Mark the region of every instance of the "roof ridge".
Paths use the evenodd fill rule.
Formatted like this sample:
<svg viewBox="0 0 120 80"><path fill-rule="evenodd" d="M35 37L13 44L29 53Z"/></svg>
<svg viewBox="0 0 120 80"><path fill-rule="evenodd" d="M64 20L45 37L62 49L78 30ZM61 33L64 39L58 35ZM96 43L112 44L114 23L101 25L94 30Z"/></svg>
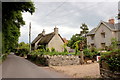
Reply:
<svg viewBox="0 0 120 80"><path fill-rule="evenodd" d="M52 33L45 34L44 36L51 35L49 34L54 34L54 32L50 32Z"/></svg>

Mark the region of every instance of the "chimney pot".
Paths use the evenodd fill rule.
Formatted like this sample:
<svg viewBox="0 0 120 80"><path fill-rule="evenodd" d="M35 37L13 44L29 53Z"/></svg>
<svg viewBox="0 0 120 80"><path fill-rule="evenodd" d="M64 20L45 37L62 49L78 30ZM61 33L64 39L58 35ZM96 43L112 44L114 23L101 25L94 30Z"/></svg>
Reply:
<svg viewBox="0 0 120 80"><path fill-rule="evenodd" d="M109 19L109 23L111 24L114 24L114 19Z"/></svg>
<svg viewBox="0 0 120 80"><path fill-rule="evenodd" d="M45 30L43 28L42 34L45 35Z"/></svg>
<svg viewBox="0 0 120 80"><path fill-rule="evenodd" d="M58 29L55 25L54 32L56 34L58 34Z"/></svg>

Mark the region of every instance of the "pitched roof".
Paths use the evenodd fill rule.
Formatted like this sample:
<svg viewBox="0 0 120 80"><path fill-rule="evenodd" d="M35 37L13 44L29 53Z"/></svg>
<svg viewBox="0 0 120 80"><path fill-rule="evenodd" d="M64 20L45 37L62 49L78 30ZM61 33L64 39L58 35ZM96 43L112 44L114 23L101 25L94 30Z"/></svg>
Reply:
<svg viewBox="0 0 120 80"><path fill-rule="evenodd" d="M120 30L120 26L119 28L120 24L120 23L112 24L111 24L107 22L102 21L100 24L102 23L108 27L109 29L114 30ZM95 28L94 28L88 33L86 34L89 35L95 34L95 32L99 26Z"/></svg>
<svg viewBox="0 0 120 80"><path fill-rule="evenodd" d="M38 33L38 35L32 42L33 45L35 43L43 36L41 32L39 35Z"/></svg>
<svg viewBox="0 0 120 80"><path fill-rule="evenodd" d="M111 29L115 29L114 24L111 24L107 22L103 22Z"/></svg>
<svg viewBox="0 0 120 80"><path fill-rule="evenodd" d="M37 36L32 42L32 44L36 43L39 39L40 40L38 44L43 45L44 44L48 44L55 34L54 32L51 33L43 35L42 33ZM61 34L58 34L62 40L64 42L63 38L59 35Z"/></svg>
<svg viewBox="0 0 120 80"><path fill-rule="evenodd" d="M93 28L90 32L87 33L87 35L91 35L96 33L95 32L97 28Z"/></svg>
<svg viewBox="0 0 120 80"><path fill-rule="evenodd" d="M49 42L53 37L53 36L56 34L53 32L42 36L40 41L39 44L42 44L40 45L45 44L49 43Z"/></svg>
<svg viewBox="0 0 120 80"><path fill-rule="evenodd" d="M118 23L114 25L115 27L115 29L120 30L120 23Z"/></svg>
<svg viewBox="0 0 120 80"><path fill-rule="evenodd" d="M120 30L120 26L119 28L120 24L120 23L113 24L107 23L109 22L104 22L110 29L115 30Z"/></svg>

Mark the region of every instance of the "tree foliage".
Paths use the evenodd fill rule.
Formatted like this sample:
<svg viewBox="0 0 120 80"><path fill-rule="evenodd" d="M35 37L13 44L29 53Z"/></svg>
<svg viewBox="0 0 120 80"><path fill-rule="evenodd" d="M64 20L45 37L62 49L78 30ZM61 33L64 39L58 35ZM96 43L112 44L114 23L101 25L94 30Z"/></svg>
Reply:
<svg viewBox="0 0 120 80"><path fill-rule="evenodd" d="M80 31L80 35L82 36L86 36L86 35L89 31L88 27L84 22L80 27L81 30L82 28L82 31Z"/></svg>
<svg viewBox="0 0 120 80"><path fill-rule="evenodd" d="M28 54L29 52L29 44L27 42L27 44L23 42L22 42L18 44L16 48L16 49L11 50L17 55L24 56Z"/></svg>
<svg viewBox="0 0 120 80"><path fill-rule="evenodd" d="M17 48L20 49L25 49L29 51L29 44L27 42L27 44L23 42L19 43Z"/></svg>
<svg viewBox="0 0 120 80"><path fill-rule="evenodd" d="M67 45L71 48L74 49L78 46L79 46L79 44L80 42L85 40L85 37L81 37L80 35L76 34L72 36L70 40L69 40ZM77 49L79 49L78 47Z"/></svg>
<svg viewBox="0 0 120 80"><path fill-rule="evenodd" d="M24 21L22 16L22 12L28 12L32 14L33 14L34 11L35 13L35 8L33 3L31 2L3 2L2 5L2 15L3 13L2 22L2 36L3 48L2 46L3 50L3 53L7 53L9 49L10 50L11 50L15 48L17 43L18 43L18 39L20 35L20 26L21 26L25 25L25 21Z"/></svg>
<svg viewBox="0 0 120 80"><path fill-rule="evenodd" d="M76 34L72 36L72 37L68 42L68 46L71 48L76 50L77 52L79 50L80 46L79 45L81 41L84 43L84 47L83 45L84 48L87 47L87 40L85 35L87 34L89 29L88 28L86 24L84 22L80 28L83 30L79 32L81 33L80 34Z"/></svg>
<svg viewBox="0 0 120 80"><path fill-rule="evenodd" d="M111 41L110 49L111 47L112 51L114 49L118 49L118 43L119 43L116 38L112 38Z"/></svg>

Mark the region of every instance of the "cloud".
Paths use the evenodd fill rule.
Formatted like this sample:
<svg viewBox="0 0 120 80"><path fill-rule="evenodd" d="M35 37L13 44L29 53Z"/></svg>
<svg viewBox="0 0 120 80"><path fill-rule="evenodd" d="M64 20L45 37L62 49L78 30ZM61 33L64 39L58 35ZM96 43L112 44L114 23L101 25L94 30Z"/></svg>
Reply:
<svg viewBox="0 0 120 80"><path fill-rule="evenodd" d="M80 32L80 27L82 23L86 23L90 29L90 30L98 25L101 20L107 21L110 18L115 18L113 17L117 16L118 8L118 2L35 2L36 12L32 15L31 15L28 13L23 13L23 17L26 22L26 25L22 27L21 28L21 36L19 40L19 42L24 41L27 43L28 43L28 36L29 24L31 21L32 29L32 40L40 33L41 33L43 29L45 29L47 34L48 33L53 32L54 27L57 26L59 29L59 33L60 33L62 37L67 37L65 38L70 39L72 35Z"/></svg>
<svg viewBox="0 0 120 80"><path fill-rule="evenodd" d="M38 2L118 2L120 0L33 0L31 1Z"/></svg>

